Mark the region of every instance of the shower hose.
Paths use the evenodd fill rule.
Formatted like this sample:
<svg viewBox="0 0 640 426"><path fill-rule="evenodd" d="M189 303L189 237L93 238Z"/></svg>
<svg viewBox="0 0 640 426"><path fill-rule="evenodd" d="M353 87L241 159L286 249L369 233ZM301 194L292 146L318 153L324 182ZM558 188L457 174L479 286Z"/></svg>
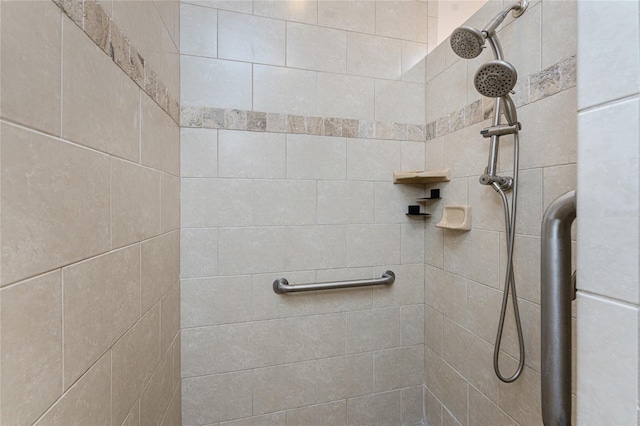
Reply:
<svg viewBox="0 0 640 426"><path fill-rule="evenodd" d="M518 179L519 161L519 136L517 132L514 135L514 167L511 203L511 212L505 192L501 189L497 183L493 184L494 189L500 194L504 208L506 234L507 256L507 262L502 303L499 322L494 349L493 359L494 369L495 373L500 380L507 383L515 382L521 374L524 366L525 358L525 351L523 334L517 299L515 279L513 268L513 256L515 236ZM512 376L508 377L503 376L500 370L499 361L499 356L506 315L509 299L509 291L511 294L514 314L517 331L519 347L519 360L517 369Z"/></svg>

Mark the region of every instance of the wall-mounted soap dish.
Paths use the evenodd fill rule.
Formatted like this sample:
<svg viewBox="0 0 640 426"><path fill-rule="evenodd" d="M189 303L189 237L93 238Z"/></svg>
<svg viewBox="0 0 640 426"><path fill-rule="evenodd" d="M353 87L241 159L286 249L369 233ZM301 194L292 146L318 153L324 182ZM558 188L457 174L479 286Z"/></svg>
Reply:
<svg viewBox="0 0 640 426"><path fill-rule="evenodd" d="M443 216L441 221L436 226L440 228L468 231L471 229L471 206L467 205L445 205L443 209Z"/></svg>

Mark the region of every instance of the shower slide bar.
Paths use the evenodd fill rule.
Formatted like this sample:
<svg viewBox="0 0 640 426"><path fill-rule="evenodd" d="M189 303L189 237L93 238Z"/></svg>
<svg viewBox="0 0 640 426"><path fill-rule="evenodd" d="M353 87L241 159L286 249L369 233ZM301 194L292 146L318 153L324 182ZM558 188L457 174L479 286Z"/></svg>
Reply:
<svg viewBox="0 0 640 426"><path fill-rule="evenodd" d="M288 281L284 278L278 278L273 283L273 289L275 293L282 294L296 292L302 292L320 290L327 290L347 288L371 286L384 285L390 285L394 283L395 279L395 275L393 271L388 270L384 272L381 278L344 281L325 282L319 283L314 283L295 285L289 285Z"/></svg>
<svg viewBox="0 0 640 426"><path fill-rule="evenodd" d="M571 378L572 372L571 321L571 303L574 296L574 289L572 285L571 260L571 225L576 216L576 191L572 190L560 196L547 208L542 221L541 256L541 358L542 366L541 387L542 417L545 426L562 426L571 424Z"/></svg>

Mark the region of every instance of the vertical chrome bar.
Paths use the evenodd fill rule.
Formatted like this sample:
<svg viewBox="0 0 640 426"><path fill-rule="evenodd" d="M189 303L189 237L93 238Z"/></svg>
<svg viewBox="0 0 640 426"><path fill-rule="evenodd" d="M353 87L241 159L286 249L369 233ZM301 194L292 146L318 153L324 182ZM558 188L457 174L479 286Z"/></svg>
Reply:
<svg viewBox="0 0 640 426"><path fill-rule="evenodd" d="M541 346L542 378L541 389L543 422L547 426L571 425L571 303L573 295L571 281L571 225L576 216L576 200L575 189L558 197L546 210L542 223L541 254Z"/></svg>
<svg viewBox="0 0 640 426"><path fill-rule="evenodd" d="M497 175L497 166L499 146L499 136L495 135L491 137L491 139L487 170L486 175L493 177ZM503 54L501 44L495 34L487 34L487 40L493 51L494 57L498 60L503 60ZM502 112L502 98L495 98L493 126L499 126Z"/></svg>

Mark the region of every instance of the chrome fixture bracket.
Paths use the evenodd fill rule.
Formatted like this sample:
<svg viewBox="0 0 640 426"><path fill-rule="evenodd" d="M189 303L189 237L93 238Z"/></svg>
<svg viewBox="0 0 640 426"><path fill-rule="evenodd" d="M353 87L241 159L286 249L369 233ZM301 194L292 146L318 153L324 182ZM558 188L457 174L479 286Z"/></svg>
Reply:
<svg viewBox="0 0 640 426"><path fill-rule="evenodd" d="M511 134L515 134L523 128L519 122L513 125L509 125L499 124L495 126L488 127L480 131L480 133L484 138L488 138L494 136L501 136Z"/></svg>

